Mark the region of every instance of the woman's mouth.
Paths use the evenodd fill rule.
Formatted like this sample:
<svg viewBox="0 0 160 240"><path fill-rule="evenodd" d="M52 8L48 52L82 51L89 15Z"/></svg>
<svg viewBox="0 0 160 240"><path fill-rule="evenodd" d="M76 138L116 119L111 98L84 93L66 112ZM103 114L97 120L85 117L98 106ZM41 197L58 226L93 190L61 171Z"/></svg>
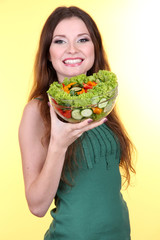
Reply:
<svg viewBox="0 0 160 240"><path fill-rule="evenodd" d="M66 66L70 66L75 67L81 65L81 64L83 61L83 59L81 58L68 58L63 61L63 62Z"/></svg>

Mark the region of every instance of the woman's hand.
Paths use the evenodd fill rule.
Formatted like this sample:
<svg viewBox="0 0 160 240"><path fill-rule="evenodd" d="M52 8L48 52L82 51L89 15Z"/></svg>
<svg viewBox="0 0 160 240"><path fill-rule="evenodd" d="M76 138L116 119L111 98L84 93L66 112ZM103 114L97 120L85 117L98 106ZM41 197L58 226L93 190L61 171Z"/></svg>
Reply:
<svg viewBox="0 0 160 240"><path fill-rule="evenodd" d="M87 119L79 123L65 123L61 121L57 118L56 114L52 106L50 106L51 124L51 142L53 139L54 143L55 144L56 144L58 148L66 149L78 138L86 131L87 131L100 125L106 121L107 121L107 118L103 118L102 120L95 122L94 123L92 119Z"/></svg>

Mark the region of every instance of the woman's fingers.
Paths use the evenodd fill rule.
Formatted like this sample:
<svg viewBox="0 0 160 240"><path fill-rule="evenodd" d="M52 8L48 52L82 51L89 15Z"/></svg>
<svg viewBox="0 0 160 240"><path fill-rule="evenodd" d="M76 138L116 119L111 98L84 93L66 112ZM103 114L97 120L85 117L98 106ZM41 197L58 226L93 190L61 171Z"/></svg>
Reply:
<svg viewBox="0 0 160 240"><path fill-rule="evenodd" d="M94 121L90 123L82 129L84 130L82 131L87 131L99 126L108 120L106 119L108 118L104 118L98 121Z"/></svg>
<svg viewBox="0 0 160 240"><path fill-rule="evenodd" d="M94 121L91 119L87 119L79 123L73 124L72 123L73 129L74 130L80 130L82 133L98 126L102 124L107 121L107 118L106 117L98 121Z"/></svg>
<svg viewBox="0 0 160 240"><path fill-rule="evenodd" d="M54 109L50 104L49 102L48 104L50 108L50 111L51 121L53 124L53 125L58 122L62 123L63 122L59 120L56 113Z"/></svg>
<svg viewBox="0 0 160 240"><path fill-rule="evenodd" d="M55 111L54 111L53 107L48 104L50 106L50 110L51 116L55 117L56 115Z"/></svg>
<svg viewBox="0 0 160 240"><path fill-rule="evenodd" d="M86 120L81 121L83 122L71 124L73 128L73 131L75 129L76 130L80 130L86 126L90 124L88 123L90 123L94 120L90 119L86 119Z"/></svg>
<svg viewBox="0 0 160 240"><path fill-rule="evenodd" d="M64 142L70 144L70 142L74 141L79 137L86 131L90 130L102 124L107 121L107 118L104 118L98 121L94 121L91 119L87 119L79 123L65 123L61 121L58 119L55 111L51 105L50 107L51 121L52 129L52 133L58 140L60 136L62 142ZM58 134L58 136L55 135Z"/></svg>

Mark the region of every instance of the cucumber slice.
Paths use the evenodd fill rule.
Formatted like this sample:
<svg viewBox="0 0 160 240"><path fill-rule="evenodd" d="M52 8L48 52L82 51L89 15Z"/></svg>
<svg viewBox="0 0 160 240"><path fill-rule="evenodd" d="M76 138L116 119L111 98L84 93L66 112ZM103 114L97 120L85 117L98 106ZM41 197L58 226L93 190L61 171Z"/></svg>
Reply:
<svg viewBox="0 0 160 240"><path fill-rule="evenodd" d="M108 102L106 98L103 98L99 101L98 106L100 108L105 108L107 106Z"/></svg>
<svg viewBox="0 0 160 240"><path fill-rule="evenodd" d="M111 101L109 102L108 102L106 107L104 108L104 112L109 112L111 109L114 103L115 102Z"/></svg>
<svg viewBox="0 0 160 240"><path fill-rule="evenodd" d="M80 87L72 87L71 90L72 92L72 90L76 92L81 91L83 89Z"/></svg>
<svg viewBox="0 0 160 240"><path fill-rule="evenodd" d="M71 114L73 116L71 117L77 120L80 120L84 117L81 115L81 113L80 109L74 109Z"/></svg>
<svg viewBox="0 0 160 240"><path fill-rule="evenodd" d="M97 95L95 98L94 96L91 100L92 104L95 105L99 102L99 97Z"/></svg>
<svg viewBox="0 0 160 240"><path fill-rule="evenodd" d="M81 115L84 117L90 117L93 113L94 112L90 109L85 109L81 111Z"/></svg>

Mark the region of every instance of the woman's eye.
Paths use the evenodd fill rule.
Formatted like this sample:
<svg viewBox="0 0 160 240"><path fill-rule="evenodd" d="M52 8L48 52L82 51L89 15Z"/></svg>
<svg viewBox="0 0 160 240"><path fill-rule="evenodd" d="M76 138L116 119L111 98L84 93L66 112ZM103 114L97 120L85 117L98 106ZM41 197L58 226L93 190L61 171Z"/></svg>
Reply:
<svg viewBox="0 0 160 240"><path fill-rule="evenodd" d="M83 39L79 39L78 42L83 42L81 43L85 42L88 42L90 40L87 38L81 38Z"/></svg>
<svg viewBox="0 0 160 240"><path fill-rule="evenodd" d="M54 40L54 43L58 44L62 44L66 42L63 40Z"/></svg>

